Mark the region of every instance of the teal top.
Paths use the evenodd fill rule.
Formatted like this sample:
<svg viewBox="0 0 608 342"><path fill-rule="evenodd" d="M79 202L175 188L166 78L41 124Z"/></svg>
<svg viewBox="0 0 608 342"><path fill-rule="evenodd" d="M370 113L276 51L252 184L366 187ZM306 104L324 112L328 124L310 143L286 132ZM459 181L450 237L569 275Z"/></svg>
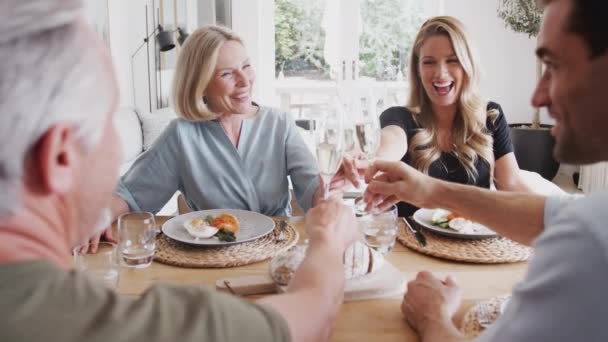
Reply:
<svg viewBox="0 0 608 342"><path fill-rule="evenodd" d="M291 180L298 203L306 211L312 206L312 198L320 183L317 163L298 131L294 121L290 115L268 107L261 107L255 116L243 120L238 148L233 145L218 121L188 121L181 119L174 120L146 152L142 153L120 180L116 192L122 198L126 201L132 211L143 211L158 212L177 190L183 193L189 206L194 210L215 209L239 209L257 212L270 216L291 215L288 175Z"/></svg>

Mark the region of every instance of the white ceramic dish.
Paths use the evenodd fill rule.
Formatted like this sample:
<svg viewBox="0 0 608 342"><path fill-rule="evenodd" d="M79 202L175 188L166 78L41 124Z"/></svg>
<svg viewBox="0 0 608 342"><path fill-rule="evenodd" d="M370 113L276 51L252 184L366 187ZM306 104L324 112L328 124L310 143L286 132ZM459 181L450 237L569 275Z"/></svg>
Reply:
<svg viewBox="0 0 608 342"><path fill-rule="evenodd" d="M193 245L208 246L224 246L237 244L254 240L262 237L270 233L274 229L275 223L270 217L254 212L230 209L214 209L212 210L205 210L193 212L177 216L165 222L162 226L162 232L168 237L174 240ZM236 241L230 242L226 242L220 241L216 238L202 239L198 239L189 234L183 224L195 218L200 217L204 218L209 215L215 217L222 214L231 214L237 217L240 224L240 228L236 235Z"/></svg>
<svg viewBox="0 0 608 342"><path fill-rule="evenodd" d="M495 232L483 225L474 222L476 232L472 233L463 233L450 229L440 227L432 224L432 217L435 209L429 209L421 208L414 213L413 217L416 222L425 228L438 234L442 235L456 238L469 239L473 239L492 238L498 236Z"/></svg>

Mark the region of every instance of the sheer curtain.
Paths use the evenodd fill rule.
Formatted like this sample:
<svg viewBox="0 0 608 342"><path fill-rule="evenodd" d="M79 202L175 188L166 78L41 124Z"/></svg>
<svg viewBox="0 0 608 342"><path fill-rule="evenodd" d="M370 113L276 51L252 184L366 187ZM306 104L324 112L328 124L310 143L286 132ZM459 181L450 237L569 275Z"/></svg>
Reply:
<svg viewBox="0 0 608 342"><path fill-rule="evenodd" d="M604 190L608 189L608 162L604 162L581 167L581 170L579 186L583 192L588 193L594 192L600 190Z"/></svg>

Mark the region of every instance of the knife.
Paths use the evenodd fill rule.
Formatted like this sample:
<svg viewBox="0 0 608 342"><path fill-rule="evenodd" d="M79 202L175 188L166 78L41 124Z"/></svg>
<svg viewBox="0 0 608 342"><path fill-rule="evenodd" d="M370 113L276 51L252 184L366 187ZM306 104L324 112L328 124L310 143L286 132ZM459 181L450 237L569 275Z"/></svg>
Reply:
<svg viewBox="0 0 608 342"><path fill-rule="evenodd" d="M422 247L426 247L427 244L426 239L422 233L417 229L413 228L413 226L411 225L406 217L402 217L402 219L405 225L408 229L414 236L418 242Z"/></svg>

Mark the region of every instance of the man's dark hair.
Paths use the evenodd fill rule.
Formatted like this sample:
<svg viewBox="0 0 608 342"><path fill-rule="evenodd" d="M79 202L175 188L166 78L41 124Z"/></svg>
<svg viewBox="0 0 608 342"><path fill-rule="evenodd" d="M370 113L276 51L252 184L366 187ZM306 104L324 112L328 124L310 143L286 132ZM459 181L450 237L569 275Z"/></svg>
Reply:
<svg viewBox="0 0 608 342"><path fill-rule="evenodd" d="M608 28L607 24L608 8L608 0L570 0L572 5L572 11L570 14L568 25L570 32L580 35L586 42L591 52L592 58L597 57L606 53L608 48ZM545 6L551 3L555 2L555 0L542 0Z"/></svg>

